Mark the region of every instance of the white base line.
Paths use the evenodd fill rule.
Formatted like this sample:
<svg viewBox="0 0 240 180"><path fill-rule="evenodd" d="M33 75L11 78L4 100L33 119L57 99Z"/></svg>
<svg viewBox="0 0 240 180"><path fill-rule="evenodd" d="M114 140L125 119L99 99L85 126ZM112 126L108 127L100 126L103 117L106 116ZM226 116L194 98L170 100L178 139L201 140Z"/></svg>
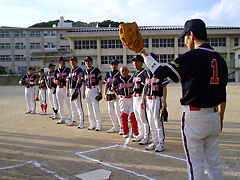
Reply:
<svg viewBox="0 0 240 180"><path fill-rule="evenodd" d="M120 170L130 173L131 173L139 177L141 177L145 178L149 180L156 180L145 175L139 174L133 171L122 168L121 167L113 166L109 164L99 161L99 160L88 157L80 153L74 153L80 157L96 162L109 167Z"/></svg>
<svg viewBox="0 0 240 180"><path fill-rule="evenodd" d="M31 161L29 161L29 162L17 165L13 166L5 167L0 168L0 170L10 169L13 168L25 165L33 162Z"/></svg>

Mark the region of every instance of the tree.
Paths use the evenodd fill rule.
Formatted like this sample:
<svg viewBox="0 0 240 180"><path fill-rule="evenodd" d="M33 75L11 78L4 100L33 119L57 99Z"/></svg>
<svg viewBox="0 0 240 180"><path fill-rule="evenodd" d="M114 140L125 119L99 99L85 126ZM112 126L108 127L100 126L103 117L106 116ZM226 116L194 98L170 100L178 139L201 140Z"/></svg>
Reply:
<svg viewBox="0 0 240 180"><path fill-rule="evenodd" d="M5 69L5 67L1 66L0 67L0 74L6 74L7 73Z"/></svg>

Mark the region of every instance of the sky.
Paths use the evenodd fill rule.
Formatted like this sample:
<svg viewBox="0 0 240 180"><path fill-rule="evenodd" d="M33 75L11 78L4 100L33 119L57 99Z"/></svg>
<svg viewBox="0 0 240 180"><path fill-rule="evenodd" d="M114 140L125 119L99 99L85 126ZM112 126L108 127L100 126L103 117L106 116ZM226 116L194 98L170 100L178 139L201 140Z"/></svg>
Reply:
<svg viewBox="0 0 240 180"><path fill-rule="evenodd" d="M178 0L0 0L0 26L24 27L28 27L36 23L59 19L60 16L63 16L65 20L81 21L89 23L90 22L100 22L107 20L129 22L135 21L139 26L172 25L184 25L186 20L194 18L199 18L204 20L207 26L240 26L240 0L182 0L184 1Z"/></svg>

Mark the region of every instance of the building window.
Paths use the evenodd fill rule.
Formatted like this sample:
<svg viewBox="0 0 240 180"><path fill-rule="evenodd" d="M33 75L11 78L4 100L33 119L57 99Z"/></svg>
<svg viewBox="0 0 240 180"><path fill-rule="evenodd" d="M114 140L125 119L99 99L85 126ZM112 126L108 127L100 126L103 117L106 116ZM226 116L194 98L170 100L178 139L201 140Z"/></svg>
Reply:
<svg viewBox="0 0 240 180"><path fill-rule="evenodd" d="M178 47L185 47L186 46L185 43L184 38L180 38L179 40L178 38Z"/></svg>
<svg viewBox="0 0 240 180"><path fill-rule="evenodd" d="M41 37L41 31L30 31L30 38L34 38Z"/></svg>
<svg viewBox="0 0 240 180"><path fill-rule="evenodd" d="M239 44L239 39L238 38L234 38L234 46L238 46Z"/></svg>
<svg viewBox="0 0 240 180"><path fill-rule="evenodd" d="M14 31L14 38L22 38L26 37L26 31Z"/></svg>
<svg viewBox="0 0 240 180"><path fill-rule="evenodd" d="M104 49L112 49L119 48L123 48L122 42L119 40L101 40L101 48Z"/></svg>
<svg viewBox="0 0 240 180"><path fill-rule="evenodd" d="M40 59L34 58L33 59L31 56L30 61L40 61Z"/></svg>
<svg viewBox="0 0 240 180"><path fill-rule="evenodd" d="M10 38L11 36L11 32L9 31L0 31L0 38Z"/></svg>
<svg viewBox="0 0 240 180"><path fill-rule="evenodd" d="M11 47L10 43L0 43L0 50L10 50L11 48Z"/></svg>
<svg viewBox="0 0 240 180"><path fill-rule="evenodd" d="M0 62L11 62L11 56L9 55L0 55Z"/></svg>
<svg viewBox="0 0 240 180"><path fill-rule="evenodd" d="M143 39L143 45L146 49L147 48L149 47L149 43L148 39Z"/></svg>
<svg viewBox="0 0 240 180"><path fill-rule="evenodd" d="M87 41L74 41L74 48L77 49L97 49L97 41L95 40L89 40Z"/></svg>
<svg viewBox="0 0 240 180"><path fill-rule="evenodd" d="M30 43L30 49L41 49L41 43Z"/></svg>
<svg viewBox="0 0 240 180"><path fill-rule="evenodd" d="M57 47L57 43L44 43L44 49L56 49Z"/></svg>
<svg viewBox="0 0 240 180"><path fill-rule="evenodd" d="M131 59L135 56L133 55L127 55L127 64L132 64L132 63Z"/></svg>
<svg viewBox="0 0 240 180"><path fill-rule="evenodd" d="M60 49L63 51L70 51L70 46L60 46Z"/></svg>
<svg viewBox="0 0 240 180"><path fill-rule="evenodd" d="M226 38L208 38L207 41L211 46L220 47L225 47L226 45Z"/></svg>
<svg viewBox="0 0 240 180"><path fill-rule="evenodd" d="M56 37L56 31L44 31L44 37Z"/></svg>
<svg viewBox="0 0 240 180"><path fill-rule="evenodd" d="M26 61L26 55L14 55L15 62L16 61Z"/></svg>
<svg viewBox="0 0 240 180"><path fill-rule="evenodd" d="M101 64L110 64L110 61L113 59L115 59L119 61L119 64L123 64L123 56L121 55L117 55L113 56L101 56Z"/></svg>
<svg viewBox="0 0 240 180"><path fill-rule="evenodd" d="M160 63L168 63L174 60L174 54L159 54L161 55L157 55L158 59Z"/></svg>
<svg viewBox="0 0 240 180"><path fill-rule="evenodd" d="M26 49L26 43L15 43L15 49L17 50Z"/></svg>
<svg viewBox="0 0 240 180"><path fill-rule="evenodd" d="M23 74L27 73L27 67L18 67L18 73L22 73Z"/></svg>
<svg viewBox="0 0 240 180"><path fill-rule="evenodd" d="M240 54L238 54L238 59L240 59Z"/></svg>
<svg viewBox="0 0 240 180"><path fill-rule="evenodd" d="M62 34L60 34L60 40L68 40L62 36L64 35Z"/></svg>
<svg viewBox="0 0 240 180"><path fill-rule="evenodd" d="M153 39L152 42L152 47L159 48L174 47L174 39Z"/></svg>

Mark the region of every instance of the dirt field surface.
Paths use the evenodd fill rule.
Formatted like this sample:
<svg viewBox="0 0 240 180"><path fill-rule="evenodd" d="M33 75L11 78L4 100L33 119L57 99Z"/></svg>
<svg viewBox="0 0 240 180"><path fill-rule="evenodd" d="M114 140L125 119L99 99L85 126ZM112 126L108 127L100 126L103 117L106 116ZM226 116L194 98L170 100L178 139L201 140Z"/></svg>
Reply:
<svg viewBox="0 0 240 180"><path fill-rule="evenodd" d="M160 153L145 150L145 145L140 145L131 141L131 139L124 138L117 133L110 134L105 132L112 127L109 117L107 107L107 102L103 99L100 104L103 128L101 132L86 130L89 125L85 100L83 100L85 115L85 129L79 129L75 126L68 127L64 124L56 124L57 121L49 118L52 111L50 107L48 109L48 115L43 116L36 114L34 115L24 114L27 109L24 93L24 87L20 86L0 86L0 179L32 179L36 180L41 179L77 179L75 175L99 169L105 169L112 172L110 180L123 180L127 179L136 180L152 179L165 180L188 180L185 156L182 145L180 130L181 108L179 101L181 94L181 89L180 84L170 83L168 87L168 95L167 99L169 115L169 122L164 123L166 136L165 143L165 150ZM240 179L240 83L229 83L227 89L227 105L224 123L224 129L219 138L220 154L223 169L224 179L229 180L235 180ZM38 102L36 111L40 110ZM67 117L67 108L65 108L65 114Z"/></svg>

